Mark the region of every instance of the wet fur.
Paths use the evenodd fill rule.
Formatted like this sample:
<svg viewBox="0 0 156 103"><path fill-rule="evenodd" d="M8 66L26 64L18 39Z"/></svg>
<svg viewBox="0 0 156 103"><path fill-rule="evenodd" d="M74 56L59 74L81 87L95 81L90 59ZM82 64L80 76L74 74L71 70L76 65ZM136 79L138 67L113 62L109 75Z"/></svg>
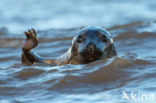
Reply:
<svg viewBox="0 0 156 103"><path fill-rule="evenodd" d="M39 56L32 51L30 50L34 48L38 45L38 39L37 41L36 33L34 29L33 29L26 32L25 33L26 37L27 37L24 44L23 43L22 50L22 63L25 64L34 64L36 62L40 62L50 64L60 65L71 64L85 64L96 60L96 59L94 60L87 60L82 57L78 52L78 47L79 49L78 43L76 41L77 37L79 34L78 35L74 37L72 44L72 45L69 49L64 55L57 59L44 59ZM116 52L113 44L111 44L106 48L105 49L102 56L99 58L98 59L104 59L109 58L116 55Z"/></svg>

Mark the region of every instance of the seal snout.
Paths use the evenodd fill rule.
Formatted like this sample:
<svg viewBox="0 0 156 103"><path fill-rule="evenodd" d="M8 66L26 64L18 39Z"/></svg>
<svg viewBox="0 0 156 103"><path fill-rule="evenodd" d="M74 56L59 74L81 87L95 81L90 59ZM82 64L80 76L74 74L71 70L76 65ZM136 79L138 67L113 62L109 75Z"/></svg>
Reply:
<svg viewBox="0 0 156 103"><path fill-rule="evenodd" d="M94 54L96 47L95 45L91 43L92 44L87 45L86 50L89 54Z"/></svg>
<svg viewBox="0 0 156 103"><path fill-rule="evenodd" d="M100 49L97 48L95 44L91 43L89 43L83 51L80 52L82 53L80 53L82 57L90 59L96 59L101 57L103 53Z"/></svg>

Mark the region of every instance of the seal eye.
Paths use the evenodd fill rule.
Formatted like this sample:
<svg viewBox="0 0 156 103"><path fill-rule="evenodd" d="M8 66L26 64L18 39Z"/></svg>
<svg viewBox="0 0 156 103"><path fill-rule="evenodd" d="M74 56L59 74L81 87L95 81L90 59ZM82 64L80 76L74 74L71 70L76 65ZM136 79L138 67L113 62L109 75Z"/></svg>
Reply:
<svg viewBox="0 0 156 103"><path fill-rule="evenodd" d="M81 36L78 36L77 41L79 43L83 42L84 39L83 36L79 35Z"/></svg>
<svg viewBox="0 0 156 103"><path fill-rule="evenodd" d="M103 35L101 38L101 39L103 42L107 42L108 41L107 37Z"/></svg>

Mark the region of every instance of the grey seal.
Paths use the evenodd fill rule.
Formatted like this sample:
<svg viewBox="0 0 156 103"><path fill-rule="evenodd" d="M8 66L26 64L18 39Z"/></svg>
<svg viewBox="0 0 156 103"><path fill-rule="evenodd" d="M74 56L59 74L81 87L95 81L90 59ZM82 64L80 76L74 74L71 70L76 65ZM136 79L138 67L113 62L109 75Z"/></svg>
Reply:
<svg viewBox="0 0 156 103"><path fill-rule="evenodd" d="M33 64L36 62L38 62L57 65L74 64L85 64L101 59L105 59L110 58L114 56L116 56L116 51L113 43L113 39L111 35L104 29L100 27L84 27L78 31L75 37L73 38L71 47L69 48L67 52L58 58L52 59L46 59L39 56L34 52L31 50L34 48L38 45L37 35L34 29L29 30L26 32L25 33L26 37L25 41L22 46L22 60L21 60L23 64Z"/></svg>

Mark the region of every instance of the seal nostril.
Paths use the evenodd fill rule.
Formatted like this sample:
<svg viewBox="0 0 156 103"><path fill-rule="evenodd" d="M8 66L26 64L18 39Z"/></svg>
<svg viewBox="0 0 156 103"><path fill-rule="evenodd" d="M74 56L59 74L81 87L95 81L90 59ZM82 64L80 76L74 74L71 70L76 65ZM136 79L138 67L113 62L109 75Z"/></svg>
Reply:
<svg viewBox="0 0 156 103"><path fill-rule="evenodd" d="M87 48L94 49L95 47L96 46L92 43L91 43L87 45Z"/></svg>
<svg viewBox="0 0 156 103"><path fill-rule="evenodd" d="M87 54L92 55L94 54L96 49L94 44L90 43L91 44L88 44L86 49L87 53Z"/></svg>
<svg viewBox="0 0 156 103"><path fill-rule="evenodd" d="M92 49L96 46L93 45L89 45L86 47Z"/></svg>

